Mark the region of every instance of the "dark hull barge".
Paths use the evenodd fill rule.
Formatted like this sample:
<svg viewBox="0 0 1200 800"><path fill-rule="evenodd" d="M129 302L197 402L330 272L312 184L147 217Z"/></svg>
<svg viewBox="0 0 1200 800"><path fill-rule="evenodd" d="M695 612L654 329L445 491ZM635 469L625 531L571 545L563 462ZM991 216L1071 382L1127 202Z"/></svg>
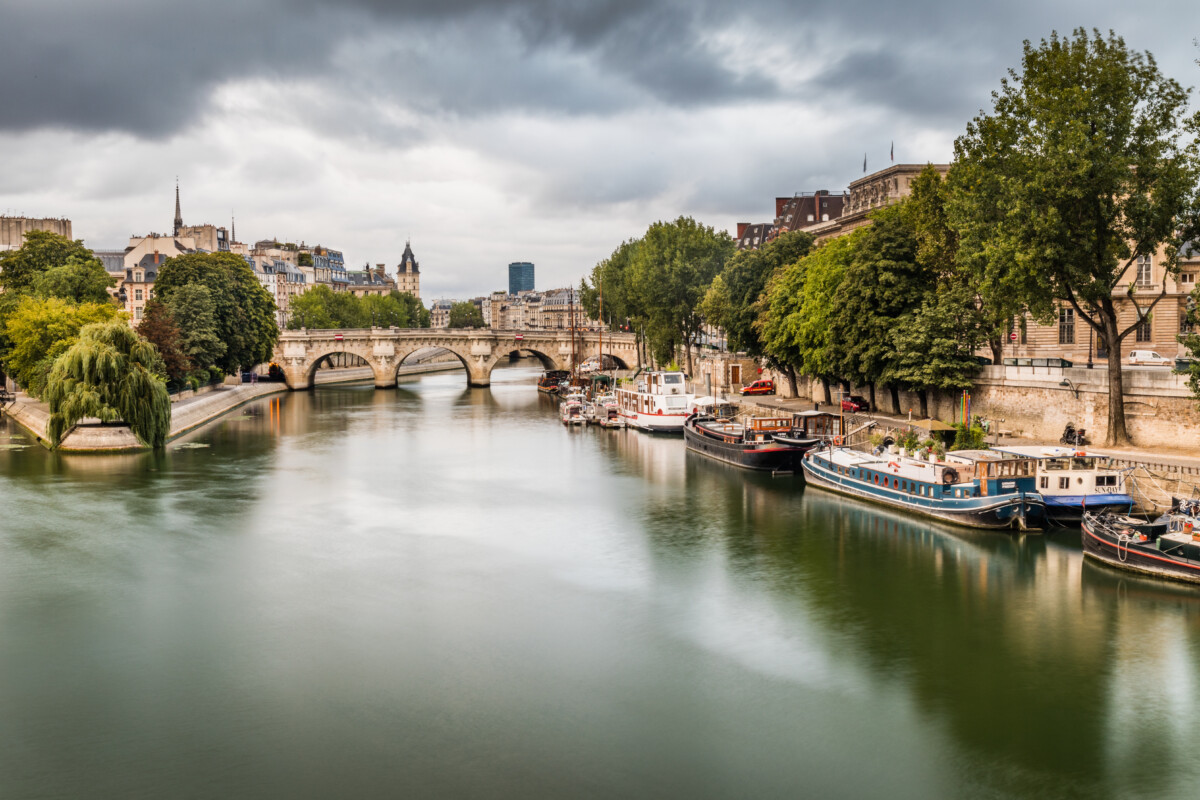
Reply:
<svg viewBox="0 0 1200 800"><path fill-rule="evenodd" d="M746 469L761 471L800 473L802 457L812 444L788 444L779 442L773 435L775 430L787 430L791 420L770 418L751 419L745 426L723 418L695 414L688 417L683 428L686 447L696 453Z"/></svg>
<svg viewBox="0 0 1200 800"><path fill-rule="evenodd" d="M1188 517L1167 515L1151 522L1121 514L1087 511L1082 516L1082 543L1085 556L1119 569L1167 579L1200 584L1200 540L1193 535L1195 528Z"/></svg>

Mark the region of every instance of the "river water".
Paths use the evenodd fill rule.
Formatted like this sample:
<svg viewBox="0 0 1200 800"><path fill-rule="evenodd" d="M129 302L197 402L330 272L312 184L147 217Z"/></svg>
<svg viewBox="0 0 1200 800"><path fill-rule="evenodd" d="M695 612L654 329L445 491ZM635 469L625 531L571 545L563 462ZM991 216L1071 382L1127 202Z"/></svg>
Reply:
<svg viewBox="0 0 1200 800"><path fill-rule="evenodd" d="M1078 531L1024 536L971 532L907 517L803 487L801 479L749 475L686 453L682 441L622 431L565 430L533 384L536 368L497 369L491 389L467 389L463 373L432 374L389 391L346 385L264 399L154 454L108 457L50 455L7 426L0 435L0 670L0 797L887 797L1197 797L1200 770L1200 590L1136 580L1081 561Z"/></svg>

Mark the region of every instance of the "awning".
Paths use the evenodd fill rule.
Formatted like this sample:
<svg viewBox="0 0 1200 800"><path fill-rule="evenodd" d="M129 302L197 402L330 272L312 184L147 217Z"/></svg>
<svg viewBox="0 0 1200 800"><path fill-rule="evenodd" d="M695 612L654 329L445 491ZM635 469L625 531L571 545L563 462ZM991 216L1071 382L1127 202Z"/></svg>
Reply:
<svg viewBox="0 0 1200 800"><path fill-rule="evenodd" d="M930 419L918 420L909 423L914 427L920 428L931 432L936 431L955 431L954 426L942 422L938 420Z"/></svg>

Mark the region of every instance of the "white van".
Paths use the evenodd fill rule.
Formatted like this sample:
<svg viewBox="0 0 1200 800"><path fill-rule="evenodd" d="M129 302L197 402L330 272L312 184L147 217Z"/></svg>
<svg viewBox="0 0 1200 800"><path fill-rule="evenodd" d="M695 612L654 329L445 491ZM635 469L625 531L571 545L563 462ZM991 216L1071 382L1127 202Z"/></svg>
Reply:
<svg viewBox="0 0 1200 800"><path fill-rule="evenodd" d="M1162 356L1155 351L1147 350L1132 350L1129 355L1129 364L1136 365L1169 366L1174 364L1174 359L1169 358Z"/></svg>

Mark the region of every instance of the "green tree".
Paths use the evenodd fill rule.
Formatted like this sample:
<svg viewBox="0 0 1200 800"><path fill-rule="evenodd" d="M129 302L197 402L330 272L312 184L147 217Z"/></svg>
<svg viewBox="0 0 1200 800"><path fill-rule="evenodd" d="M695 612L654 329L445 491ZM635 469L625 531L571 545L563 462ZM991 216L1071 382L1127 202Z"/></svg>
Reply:
<svg viewBox="0 0 1200 800"><path fill-rule="evenodd" d="M52 267L36 276L32 288L32 293L41 297L57 297L79 303L93 303L115 302L107 290L117 283L108 273L98 259L92 258L85 259L73 255L61 266Z"/></svg>
<svg viewBox="0 0 1200 800"><path fill-rule="evenodd" d="M238 373L243 366L252 366L270 360L280 333L275 318L276 307L274 301L257 279L250 265L238 254L221 252L187 254L168 259L161 268L155 286L156 296L168 305L172 305L172 297L181 287L191 284L202 284L211 292L217 336L227 349L215 364L226 373Z"/></svg>
<svg viewBox="0 0 1200 800"><path fill-rule="evenodd" d="M728 234L700 224L690 217L681 217L672 222L655 222L647 231L634 255L631 291L642 296L647 314L646 330L659 362L672 360L677 346L685 347L688 373L692 372L692 346L704 323L700 307L709 285L735 250L735 244Z"/></svg>
<svg viewBox="0 0 1200 800"><path fill-rule="evenodd" d="M170 309L157 299L152 299L146 305L143 317L137 328L137 333L153 345L158 352L163 364L164 374L170 384L179 387L193 367L192 361L181 348L181 337L179 328Z"/></svg>
<svg viewBox="0 0 1200 800"><path fill-rule="evenodd" d="M839 293L837 310L831 317L832 334L841 344L843 358L838 370L841 378L869 386L871 405L875 406L876 382L887 382L892 391L893 411L899 413L898 374L893 371L895 352L891 333L905 314L920 307L935 290L936 276L917 261L917 238L905 202L876 210L871 216L872 224L864 229L854 242L852 260L847 266Z"/></svg>
<svg viewBox="0 0 1200 800"><path fill-rule="evenodd" d="M156 449L164 446L170 429L171 406L166 387L161 377L162 363L154 346L134 333L124 321L88 324L80 331L79 338L55 360L47 380L45 395L51 411L48 427L52 447L57 447L65 433L81 419L94 416L104 422L124 420L141 442Z"/></svg>
<svg viewBox="0 0 1200 800"><path fill-rule="evenodd" d="M7 293L26 293L32 291L39 276L54 268L63 266L71 262L88 262L94 260L94 253L84 246L81 240L73 241L52 232L37 230L26 233L23 244L20 248L0 253L0 286Z"/></svg>
<svg viewBox="0 0 1200 800"><path fill-rule="evenodd" d="M627 329L635 333L640 367L645 360L644 348L649 317L644 298L636 292L633 286L634 268L641 242L636 239L623 242L611 255L593 268L590 278L580 282L580 304L590 317L600 320L614 329Z"/></svg>
<svg viewBox="0 0 1200 800"><path fill-rule="evenodd" d="M124 313L111 303L74 304L60 298L43 298L23 297L7 320L7 334L11 342L11 349L7 356L6 369L30 395L42 398L47 377L56 358L73 345L83 327L91 323L125 319Z"/></svg>
<svg viewBox="0 0 1200 800"><path fill-rule="evenodd" d="M481 328L485 327L481 310L469 301L454 302L451 307L449 317L449 328Z"/></svg>
<svg viewBox="0 0 1200 800"><path fill-rule="evenodd" d="M888 375L890 379L918 391L920 396L920 412L922 417L929 417L928 394L930 390L948 391L971 388L973 375L979 371L979 364L974 352L977 343L974 338L974 308L969 298L953 291L943 291L926 298L919 309L904 316L892 331L892 342L895 352Z"/></svg>
<svg viewBox="0 0 1200 800"><path fill-rule="evenodd" d="M730 348L757 357L766 355L759 337L759 330L755 323L762 309L760 301L770 279L780 268L795 263L811 250L814 238L806 232L785 232L756 250L738 251L730 257L719 275L720 284L714 279L709 291L716 287L719 294L713 298L715 304L709 304L707 293L703 308L705 319L723 330Z"/></svg>
<svg viewBox="0 0 1200 800"><path fill-rule="evenodd" d="M178 345L182 353L191 362L193 369L207 369L220 361L226 350L226 345L220 338L216 316L216 304L208 287L199 282L179 287L169 295L169 299L162 301L170 311L170 315L178 328Z"/></svg>
<svg viewBox="0 0 1200 800"><path fill-rule="evenodd" d="M1120 345L1165 295L1165 286L1151 298L1139 298L1134 280L1118 289L1139 257L1164 253L1167 273L1177 271L1178 246L1197 234L1200 208L1196 185L1200 182L1200 118L1187 112L1188 91L1161 73L1151 55L1130 51L1121 37L1078 30L1070 37L1052 36L1035 47L1026 41L1020 74L1013 70L993 97L993 113L977 115L956 143L960 190L955 193L953 216L961 231L961 245L982 261L991 281L1012 287L1037 320L1049 323L1064 304L1093 329L1108 354L1109 411L1106 444L1129 443L1124 411ZM1124 327L1119 321L1118 290L1133 305L1136 319Z"/></svg>

